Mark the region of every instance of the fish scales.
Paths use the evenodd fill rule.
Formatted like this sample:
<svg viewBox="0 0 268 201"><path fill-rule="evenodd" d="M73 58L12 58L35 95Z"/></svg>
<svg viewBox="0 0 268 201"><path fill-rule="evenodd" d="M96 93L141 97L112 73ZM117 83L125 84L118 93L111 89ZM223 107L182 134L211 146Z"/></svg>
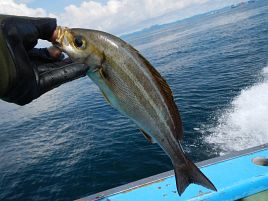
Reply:
<svg viewBox="0 0 268 201"><path fill-rule="evenodd" d="M148 116L142 118L141 114L146 115L145 112L150 111L149 117L155 121L144 121L143 124L153 123L149 128L145 128L145 126L141 124L143 130L147 131L154 131L155 133L159 133L159 130L155 131L156 127L157 129L159 125L153 122L160 122L164 125L165 129L169 129L169 125L166 125L166 120L163 118L156 121L157 118L159 118L159 113L161 114L160 117L162 117L163 111L165 108L163 103L155 103L155 101L164 101L160 98L162 94L156 93L160 90L154 90L157 86L146 84L142 85L139 80L143 83L149 82L153 81L149 73L150 72L144 73L148 68L137 68L136 65L143 66L142 62L130 62L133 60L123 60L119 58L126 57L136 57L135 52L129 52L124 49L120 49L115 46L113 46L107 50L104 50L105 58L107 61L108 65L104 65L104 73L108 75L109 85L112 85L111 89L116 93L119 98L117 102L122 103L119 105L125 109L119 111L123 111L135 119L143 119L148 120ZM129 111L130 104L135 106L137 102L139 103L138 107L132 108L135 110ZM130 92L134 92L134 98L124 96ZM117 62L116 66L111 60L115 57ZM121 77L123 82L118 82L118 77ZM108 68L110 63L114 67ZM109 40L103 40L109 44ZM147 101L142 101L145 97ZM107 46L107 44L102 44L103 46ZM127 85L127 89L122 91L123 88L124 90ZM164 114L168 114L167 110ZM135 61L138 59L132 59ZM123 100L127 100L123 102Z"/></svg>
<svg viewBox="0 0 268 201"><path fill-rule="evenodd" d="M126 114L127 114L133 117L141 119L142 117L141 113L142 115L146 109L146 105L142 104L140 96L142 95L138 93L138 92L137 88L134 83L133 80L128 78L129 75L120 68L107 68L106 70L106 64L104 64L104 70L105 74L107 73L109 78L106 78L109 80L109 84L110 88L116 96L116 101L110 101L113 106L118 109L118 108ZM147 113L145 118L150 117L151 119L151 114ZM132 90L130 90L130 87L135 88ZM124 75L122 76L117 76L119 75Z"/></svg>

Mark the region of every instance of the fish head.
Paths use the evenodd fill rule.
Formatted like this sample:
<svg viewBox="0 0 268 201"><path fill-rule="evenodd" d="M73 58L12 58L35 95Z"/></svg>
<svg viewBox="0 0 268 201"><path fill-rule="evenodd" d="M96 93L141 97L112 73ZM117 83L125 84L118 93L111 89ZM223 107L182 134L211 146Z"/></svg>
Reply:
<svg viewBox="0 0 268 201"><path fill-rule="evenodd" d="M71 59L72 61L89 65L92 63L96 62L98 62L94 60L100 60L96 58L98 56L98 52L94 46L90 43L90 36L88 32L88 31L81 29L72 29L65 27L57 27L56 32L57 34L56 39L54 45L58 47L61 51L65 52ZM87 62L90 61L91 63Z"/></svg>

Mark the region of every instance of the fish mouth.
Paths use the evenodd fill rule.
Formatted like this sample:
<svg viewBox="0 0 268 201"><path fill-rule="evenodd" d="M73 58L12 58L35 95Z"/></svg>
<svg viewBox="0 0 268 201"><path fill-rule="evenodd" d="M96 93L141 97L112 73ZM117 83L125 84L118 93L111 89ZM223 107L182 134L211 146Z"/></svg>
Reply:
<svg viewBox="0 0 268 201"><path fill-rule="evenodd" d="M70 29L67 27L65 27L57 26L55 32L56 30L56 38L54 42L53 41L53 45L60 49L62 51L64 51L64 46L68 46L72 40L72 35L70 33Z"/></svg>

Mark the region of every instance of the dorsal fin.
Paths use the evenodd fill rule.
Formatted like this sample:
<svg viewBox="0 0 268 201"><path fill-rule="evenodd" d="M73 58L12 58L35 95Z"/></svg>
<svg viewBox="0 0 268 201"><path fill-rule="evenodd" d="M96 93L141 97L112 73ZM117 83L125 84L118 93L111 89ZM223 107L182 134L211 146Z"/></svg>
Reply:
<svg viewBox="0 0 268 201"><path fill-rule="evenodd" d="M146 139L151 143L156 143L156 142L151 136L141 129L140 130Z"/></svg>
<svg viewBox="0 0 268 201"><path fill-rule="evenodd" d="M174 129L175 132L173 133L176 139L178 140L182 140L183 136L182 122L179 113L179 111L175 103L173 96L173 94L167 82L166 81L155 68L151 65L149 61L145 58L134 48L130 45L125 42L124 43L125 47L131 51L135 54L137 54L138 58L142 60L142 61L145 65L149 71L153 76L155 79L155 80L164 94L167 101L167 105L169 109L173 119Z"/></svg>

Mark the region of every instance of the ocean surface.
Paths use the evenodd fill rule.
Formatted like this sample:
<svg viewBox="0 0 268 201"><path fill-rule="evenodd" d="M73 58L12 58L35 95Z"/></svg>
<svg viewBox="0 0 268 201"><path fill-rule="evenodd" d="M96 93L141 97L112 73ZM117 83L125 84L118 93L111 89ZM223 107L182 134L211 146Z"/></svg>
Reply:
<svg viewBox="0 0 268 201"><path fill-rule="evenodd" d="M159 26L142 32L123 37L143 54L157 69L169 83L174 94L175 100L180 110L185 132L183 146L191 159L196 162L268 142L268 0L254 2L234 8L228 8L163 26ZM62 86L44 95L27 106L21 107L0 101L0 200L72 200L120 185L172 169L171 162L158 145L148 143L135 125L128 119L107 104L98 89L89 78L85 77Z"/></svg>

